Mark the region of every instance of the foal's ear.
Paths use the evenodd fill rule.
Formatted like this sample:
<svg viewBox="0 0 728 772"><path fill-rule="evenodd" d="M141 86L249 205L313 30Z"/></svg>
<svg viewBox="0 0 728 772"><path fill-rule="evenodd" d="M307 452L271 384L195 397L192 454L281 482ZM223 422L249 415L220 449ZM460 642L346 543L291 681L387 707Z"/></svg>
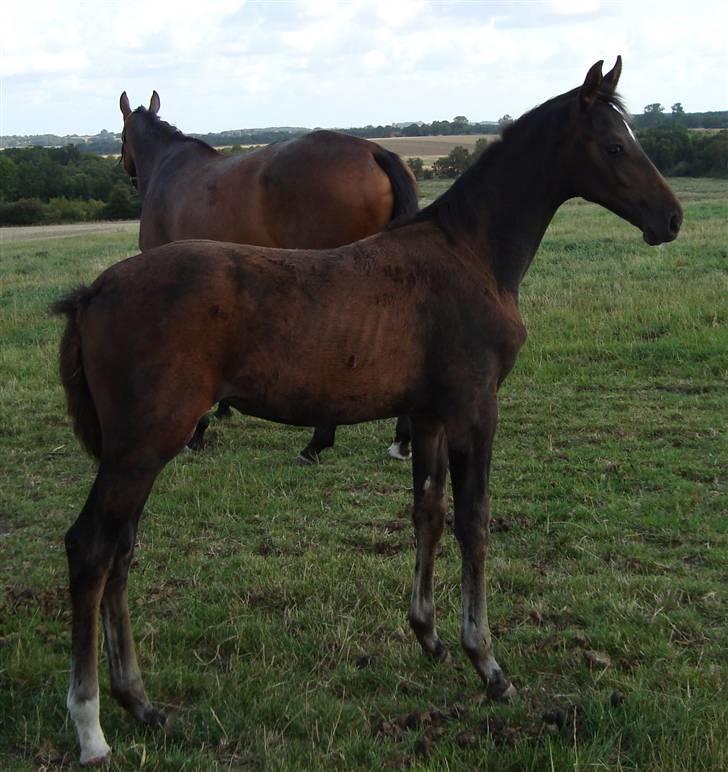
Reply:
<svg viewBox="0 0 728 772"><path fill-rule="evenodd" d="M132 111L130 105L129 100L125 91L120 95L120 109L125 120Z"/></svg>
<svg viewBox="0 0 728 772"><path fill-rule="evenodd" d="M582 110L588 109L596 97L603 81L602 70L603 60L598 60L590 69L587 74L584 82L579 91L579 99Z"/></svg>
<svg viewBox="0 0 728 772"><path fill-rule="evenodd" d="M604 86L613 93L615 92L621 74L622 66L622 62L621 55L618 55L614 66L604 77Z"/></svg>
<svg viewBox="0 0 728 772"><path fill-rule="evenodd" d="M154 90L150 99L149 112L150 112L156 115L159 111L161 105L160 100L158 93Z"/></svg>

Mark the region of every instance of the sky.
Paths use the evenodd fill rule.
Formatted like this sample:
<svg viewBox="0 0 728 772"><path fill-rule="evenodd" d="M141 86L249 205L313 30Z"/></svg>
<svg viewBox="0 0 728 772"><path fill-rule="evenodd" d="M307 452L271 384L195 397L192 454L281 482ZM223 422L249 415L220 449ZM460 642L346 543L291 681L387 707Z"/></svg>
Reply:
<svg viewBox="0 0 728 772"><path fill-rule="evenodd" d="M132 105L148 105L153 88L161 97L160 116L186 132L204 133L265 126L346 127L399 122L445 120L461 114L473 121L515 117L552 96L578 86L593 63L604 58L607 71L620 53L624 63L620 90L632 112L640 114L648 103L661 102L667 110L678 101L687 111L728 110L728 3L709 0L537 0L483 0L436 2L421 0L303 0L299 2L239 0L109 0L52 2L14 0L4 5L0 38L0 134L87 134L122 130L119 96L126 89Z"/></svg>

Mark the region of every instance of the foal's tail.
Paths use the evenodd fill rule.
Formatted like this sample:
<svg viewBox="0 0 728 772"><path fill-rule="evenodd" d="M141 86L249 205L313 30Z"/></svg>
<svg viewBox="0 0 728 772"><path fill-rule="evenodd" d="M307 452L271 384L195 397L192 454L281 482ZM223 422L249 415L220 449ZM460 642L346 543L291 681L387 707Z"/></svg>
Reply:
<svg viewBox="0 0 728 772"><path fill-rule="evenodd" d="M80 286L61 299L51 305L51 313L60 315L65 314L67 318L66 325L60 347L60 376L66 395L68 413L72 420L75 433L87 451L98 460L101 455L102 440L100 423L94 402L83 370L80 317L91 296L90 290L84 286Z"/></svg>
<svg viewBox="0 0 728 772"><path fill-rule="evenodd" d="M397 154L380 147L374 153L375 161L387 175L390 181L394 199L393 209L390 221L416 213L418 209L418 202L416 182L414 176L409 168Z"/></svg>

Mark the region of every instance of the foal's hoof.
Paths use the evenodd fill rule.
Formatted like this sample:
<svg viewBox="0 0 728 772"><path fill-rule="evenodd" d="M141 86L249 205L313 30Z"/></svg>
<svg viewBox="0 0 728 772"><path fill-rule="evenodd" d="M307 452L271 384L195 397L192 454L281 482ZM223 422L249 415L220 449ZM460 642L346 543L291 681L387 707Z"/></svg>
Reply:
<svg viewBox="0 0 728 772"><path fill-rule="evenodd" d="M144 710L144 711L140 720L143 723L151 727L163 727L167 722L167 717L165 713L150 706Z"/></svg>
<svg viewBox="0 0 728 772"><path fill-rule="evenodd" d="M79 762L82 767L100 767L109 765L111 757L111 749L109 748L103 752L96 752L85 758L82 752Z"/></svg>
<svg viewBox="0 0 728 772"><path fill-rule="evenodd" d="M441 662L448 662L450 659L450 654L448 649L439 638L431 650L425 650L430 657L436 661Z"/></svg>
<svg viewBox="0 0 728 772"><path fill-rule="evenodd" d="M402 460L407 460L411 458L411 452L408 443L397 442L395 441L388 447L388 453L391 457Z"/></svg>
<svg viewBox="0 0 728 772"><path fill-rule="evenodd" d="M305 450L300 453L296 459L296 464L303 466L316 465L321 463L319 455L314 451L309 450Z"/></svg>
<svg viewBox="0 0 728 772"><path fill-rule="evenodd" d="M489 699L510 703L515 701L518 696L517 691L511 682L503 675L502 671L498 671L489 678L486 690L486 694Z"/></svg>

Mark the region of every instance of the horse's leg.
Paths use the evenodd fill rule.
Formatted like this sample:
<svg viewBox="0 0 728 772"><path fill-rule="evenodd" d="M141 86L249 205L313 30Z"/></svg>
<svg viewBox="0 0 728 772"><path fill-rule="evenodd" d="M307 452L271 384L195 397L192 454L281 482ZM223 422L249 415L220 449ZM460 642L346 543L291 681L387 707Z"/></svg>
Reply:
<svg viewBox="0 0 728 772"><path fill-rule="evenodd" d="M494 394L484 400L479 407L480 419L478 425L466 427L450 422L447 427L448 450L453 491L455 531L461 550L462 562L462 603L461 636L462 645L485 684L489 698L513 699L516 695L516 690L504 674L492 653L492 642L487 613L485 561L489 536L489 501L487 489L492 447L497 418L497 402Z"/></svg>
<svg viewBox="0 0 728 772"><path fill-rule="evenodd" d="M412 513L416 536L416 555L415 574L411 597L409 617L410 624L424 651L437 659L445 659L448 652L435 631L435 606L433 600L433 578L435 553L443 531L446 513L447 444L442 423L422 418L412 418L412 464L414 501Z"/></svg>
<svg viewBox="0 0 728 772"><path fill-rule="evenodd" d="M187 443L187 447L192 450L202 450L204 446L204 435L209 425L210 421L209 416L203 415L196 424L195 430L191 438Z"/></svg>
<svg viewBox="0 0 728 772"><path fill-rule="evenodd" d="M218 404L218 406L214 416L217 419L226 419L232 417L232 412L230 404L228 401L223 399Z"/></svg>
<svg viewBox="0 0 728 772"><path fill-rule="evenodd" d="M76 728L81 749L81 764L95 764L104 762L111 752L99 722L98 657L97 649L99 604L117 552L119 542L126 532L125 526L131 514L140 510L149 491L155 475L121 476L102 462L92 489L81 513L66 535L65 540L68 561L72 612L72 662L67 707Z"/></svg>
<svg viewBox="0 0 728 772"><path fill-rule="evenodd" d="M102 619L104 628L104 640L110 673L112 696L140 722L151 725L163 725L167 719L164 714L152 707L145 693L140 670L138 666L128 607L128 573L135 545L138 523L143 507L143 501L133 515L120 529L114 559L101 602Z"/></svg>
<svg viewBox="0 0 728 772"><path fill-rule="evenodd" d="M335 439L336 426L316 427L313 435L307 446L300 452L297 458L298 462L302 464L317 464L321 462L320 455L321 451L334 445Z"/></svg>
<svg viewBox="0 0 728 772"><path fill-rule="evenodd" d="M397 419L393 443L388 447L388 452L391 457L404 460L409 459L411 455L410 447L411 439L411 431L410 420L408 416L400 416Z"/></svg>

